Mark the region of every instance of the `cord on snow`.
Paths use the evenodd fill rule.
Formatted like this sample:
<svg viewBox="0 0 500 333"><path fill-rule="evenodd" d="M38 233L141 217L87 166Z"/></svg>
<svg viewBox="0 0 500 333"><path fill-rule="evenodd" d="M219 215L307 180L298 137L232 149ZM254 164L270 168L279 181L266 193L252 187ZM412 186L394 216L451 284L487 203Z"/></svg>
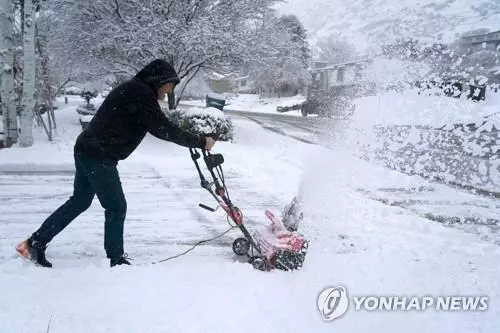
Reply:
<svg viewBox="0 0 500 333"><path fill-rule="evenodd" d="M231 226L231 227L222 233L212 238L208 239L202 240L194 244L193 245L192 247L185 251L176 255L157 261L151 263L154 264L161 263L185 255L196 248L198 246L204 243L210 242L215 240L223 236L238 226Z"/></svg>

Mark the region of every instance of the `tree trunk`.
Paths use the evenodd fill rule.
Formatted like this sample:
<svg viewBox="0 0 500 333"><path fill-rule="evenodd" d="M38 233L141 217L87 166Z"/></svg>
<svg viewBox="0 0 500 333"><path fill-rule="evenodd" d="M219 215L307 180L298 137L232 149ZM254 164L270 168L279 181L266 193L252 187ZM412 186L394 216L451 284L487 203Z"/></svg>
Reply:
<svg viewBox="0 0 500 333"><path fill-rule="evenodd" d="M23 38L24 44L24 59L23 82L22 108L20 118L20 129L21 127L19 143L21 147L33 146L33 132L32 134L35 103L35 72L36 68L35 45L35 6L32 0L24 0L24 34Z"/></svg>
<svg viewBox="0 0 500 333"><path fill-rule="evenodd" d="M13 10L11 1L3 0L0 3L0 80L1 84L0 89L1 108L3 117L4 146L8 147L17 142L18 132L17 125L16 101L15 96L13 70Z"/></svg>
<svg viewBox="0 0 500 333"><path fill-rule="evenodd" d="M175 92L170 95L168 95L169 99L169 108L172 109L176 109L178 106L183 96L184 91L186 87L190 82L198 73L200 71L201 67L197 67L195 71L188 77L186 81L183 85L179 95L178 96L176 100ZM170 103L172 103L172 107L171 108Z"/></svg>
<svg viewBox="0 0 500 333"><path fill-rule="evenodd" d="M168 104L169 110L175 110L177 106L175 94L174 92L167 94L168 100Z"/></svg>
<svg viewBox="0 0 500 333"><path fill-rule="evenodd" d="M38 122L42 121L46 130L49 140L52 141L52 129L56 129L56 122L53 105L53 99L69 80L68 78L63 84L57 91L56 93L53 93L49 74L49 60L48 53L44 46L45 42L46 41L42 42L43 39L38 32L37 24L35 25L36 47L40 61L41 72L42 72L40 80L42 86L40 100L45 101L48 107L49 125L53 125L48 128L48 131L39 112L35 112ZM65 98L65 104L68 104L66 96Z"/></svg>

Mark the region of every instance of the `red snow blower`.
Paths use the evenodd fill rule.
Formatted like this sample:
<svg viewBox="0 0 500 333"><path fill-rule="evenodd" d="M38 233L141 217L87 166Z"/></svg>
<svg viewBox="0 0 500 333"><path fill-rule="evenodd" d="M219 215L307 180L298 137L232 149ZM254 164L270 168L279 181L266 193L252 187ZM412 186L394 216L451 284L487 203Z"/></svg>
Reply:
<svg viewBox="0 0 500 333"><path fill-rule="evenodd" d="M296 224L288 227L269 210L266 211L266 215L271 222L264 230L254 232L251 235L243 222L243 215L240 209L233 205L230 199L224 179L224 175L221 165L224 161L222 154L212 154L206 150L202 150L204 160L207 168L213 178L213 182L207 181L204 176L197 161L201 156L197 149L190 148L190 153L198 172L201 182L201 187L207 190L214 198L222 209L227 213L228 219L231 219L242 232L244 236L234 240L232 247L235 254L239 256L246 256L250 264L256 269L264 271L268 271L275 268L287 271L298 269L302 267L308 248L308 241L300 234L296 230ZM216 210L203 204L199 204L200 207L215 213Z"/></svg>

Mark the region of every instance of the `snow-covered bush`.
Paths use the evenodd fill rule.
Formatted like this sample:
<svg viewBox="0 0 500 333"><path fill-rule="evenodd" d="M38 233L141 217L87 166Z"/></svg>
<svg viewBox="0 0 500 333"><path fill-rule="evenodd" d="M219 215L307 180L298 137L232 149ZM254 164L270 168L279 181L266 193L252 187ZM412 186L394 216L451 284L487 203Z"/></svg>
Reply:
<svg viewBox="0 0 500 333"><path fill-rule="evenodd" d="M94 104L90 103L89 104L85 103L79 105L76 110L77 112L78 113L82 115L95 115L97 111L97 107Z"/></svg>
<svg viewBox="0 0 500 333"><path fill-rule="evenodd" d="M175 110L165 111L166 116L177 125L188 131L200 134L216 134L219 141L232 141L233 137L233 126L231 120L221 111L212 107L205 108L199 107L190 107L185 109L181 108Z"/></svg>

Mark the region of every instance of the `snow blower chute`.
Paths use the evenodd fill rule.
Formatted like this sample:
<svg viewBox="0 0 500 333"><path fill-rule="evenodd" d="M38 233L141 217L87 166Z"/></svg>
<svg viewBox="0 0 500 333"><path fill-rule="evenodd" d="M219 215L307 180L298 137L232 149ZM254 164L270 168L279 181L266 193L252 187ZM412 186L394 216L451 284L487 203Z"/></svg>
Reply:
<svg viewBox="0 0 500 333"><path fill-rule="evenodd" d="M301 268L303 264L308 247L308 241L300 234L296 230L297 225L296 220L286 225L283 220L278 219L269 209L265 213L271 223L261 230L250 234L243 221L243 215L240 209L232 204L227 190L221 165L224 161L222 154L212 154L206 150L202 150L204 162L213 179L212 183L206 180L197 161L202 157L196 149L190 148L190 153L198 172L201 182L201 187L208 191L227 214L228 218L232 220L244 235L234 241L232 247L234 253L240 256L246 256L254 268L259 270L268 271L274 268L287 271ZM203 208L214 213L215 209L203 204L198 205Z"/></svg>

